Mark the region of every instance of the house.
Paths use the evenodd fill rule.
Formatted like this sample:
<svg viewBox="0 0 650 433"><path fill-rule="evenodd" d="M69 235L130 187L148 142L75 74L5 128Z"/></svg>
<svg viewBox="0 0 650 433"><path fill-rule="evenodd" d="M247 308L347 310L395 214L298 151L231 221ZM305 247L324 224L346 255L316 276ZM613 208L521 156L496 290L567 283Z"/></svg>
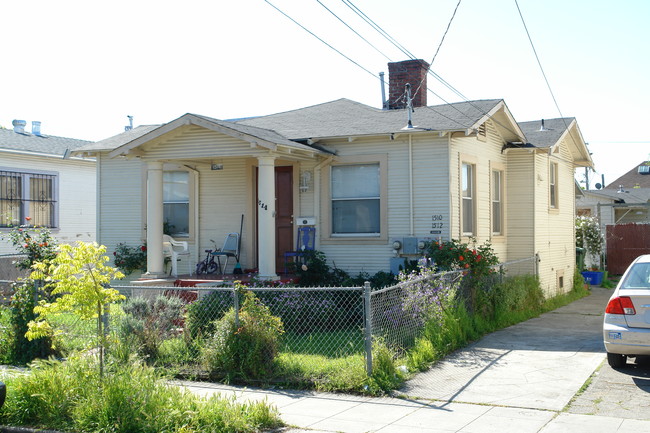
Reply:
<svg viewBox="0 0 650 433"><path fill-rule="evenodd" d="M643 161L602 189L584 191L584 197L577 197L576 205L578 214L597 216L603 228L608 225L630 223L650 223L650 161Z"/></svg>
<svg viewBox="0 0 650 433"><path fill-rule="evenodd" d="M11 227L27 223L25 217L30 217L31 224L50 228L53 236L62 244L77 241L94 241L96 237L96 164L94 159L71 156L71 152L90 143L89 141L46 135L41 132L41 123L33 120L31 131L25 129L27 121L22 120L13 120L13 129L0 128L0 232L7 233ZM16 249L5 239L0 244L0 254L14 254Z"/></svg>
<svg viewBox="0 0 650 433"><path fill-rule="evenodd" d="M163 276L162 241L163 225L191 245L194 264L215 239L218 246L227 233L239 231L240 217L244 215L241 261L244 268L258 268L261 278L275 278L283 268L284 252L295 249L295 235L299 224L316 226L316 248L324 252L330 262L351 273L386 271L399 260L420 254L421 241L434 239L491 242L502 262L540 255L539 271L544 289L551 294L571 286L575 259L573 224L575 206L573 182L575 167L593 165L575 119L559 119L542 128L540 121L517 124L503 100L481 100L427 107L425 90L408 98L407 85L421 83L425 89L428 64L420 59L389 64L389 109L378 109L345 99L266 116L226 121L189 113L162 125L142 126L77 150L77 154L97 157L98 171L99 241L112 249L120 242L135 245L147 240L149 277Z"/></svg>

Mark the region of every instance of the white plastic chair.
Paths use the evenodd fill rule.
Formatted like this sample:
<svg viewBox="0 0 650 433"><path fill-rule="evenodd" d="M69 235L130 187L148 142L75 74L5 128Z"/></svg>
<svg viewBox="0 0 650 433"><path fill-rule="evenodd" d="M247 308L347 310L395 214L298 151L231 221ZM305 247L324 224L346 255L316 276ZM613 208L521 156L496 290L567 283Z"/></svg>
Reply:
<svg viewBox="0 0 650 433"><path fill-rule="evenodd" d="M182 256L186 256L188 260L183 260L188 263L189 275L192 276L193 272L193 267L189 257L191 257L187 241L178 241L167 235L163 235L163 253L164 257L170 257L171 261L171 276L178 277L177 263L181 255Z"/></svg>

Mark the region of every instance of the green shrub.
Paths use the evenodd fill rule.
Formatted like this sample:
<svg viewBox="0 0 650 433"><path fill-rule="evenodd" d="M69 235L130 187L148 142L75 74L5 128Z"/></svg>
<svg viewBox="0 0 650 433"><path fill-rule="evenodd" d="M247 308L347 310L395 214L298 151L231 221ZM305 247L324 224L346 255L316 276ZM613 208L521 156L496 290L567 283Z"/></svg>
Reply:
<svg viewBox="0 0 650 433"><path fill-rule="evenodd" d="M56 353L55 349L52 346L52 339L48 337L29 341L26 336L29 322L35 320L37 316L34 312L34 308L36 305L36 297L46 296L43 290L35 287L35 282L31 280L26 280L25 282L17 283L14 288L14 293L11 300L10 328L7 333L9 351L7 362L14 364L26 364L37 358L45 358Z"/></svg>
<svg viewBox="0 0 650 433"><path fill-rule="evenodd" d="M120 242L113 253L115 266L126 275L128 275L135 271L147 272L147 249L146 244L132 247Z"/></svg>
<svg viewBox="0 0 650 433"><path fill-rule="evenodd" d="M372 374L368 379L368 390L370 393L387 392L398 388L400 384L404 381L404 373L397 369L395 362L396 356L382 341L374 341L372 351Z"/></svg>
<svg viewBox="0 0 650 433"><path fill-rule="evenodd" d="M283 331L282 321L277 317L273 316L268 308L250 291L245 291L243 302L239 312L239 325L235 324L235 313L234 309L229 310L215 325L215 331L203 350L203 361L210 375L214 377L220 374L225 374L233 378L261 378L269 376L273 370L273 361L278 352L279 338Z"/></svg>
<svg viewBox="0 0 650 433"><path fill-rule="evenodd" d="M191 339L203 338L213 334L215 327L215 322L222 317L225 312L232 308L233 304L233 296L232 291L222 290L216 290L209 293L200 299L187 305L185 325Z"/></svg>
<svg viewBox="0 0 650 433"><path fill-rule="evenodd" d="M181 324L183 303L178 297L167 297L162 295L150 300L140 297L131 298L122 307L125 314L120 320L118 336L126 345L135 345L137 352L149 362L154 362L158 359L160 346L164 340L173 336Z"/></svg>
<svg viewBox="0 0 650 433"><path fill-rule="evenodd" d="M159 373L152 369L138 364L108 365L104 380L100 382L99 374L93 369L94 363L90 358L72 358L65 362L43 361L33 364L30 374L23 374L4 379L8 386L7 402L0 412L0 425L27 426L81 432L150 433L171 432L197 433L206 431L223 432L254 432L277 427L281 425L276 411L263 402L238 404L234 400L214 396L208 399L199 397L177 386L170 386Z"/></svg>

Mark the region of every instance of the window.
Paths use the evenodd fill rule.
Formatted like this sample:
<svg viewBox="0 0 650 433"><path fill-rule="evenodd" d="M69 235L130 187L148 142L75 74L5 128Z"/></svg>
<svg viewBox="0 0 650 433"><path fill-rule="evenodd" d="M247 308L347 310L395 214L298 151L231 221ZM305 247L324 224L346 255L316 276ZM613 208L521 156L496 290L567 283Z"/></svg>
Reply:
<svg viewBox="0 0 650 433"><path fill-rule="evenodd" d="M332 167L331 174L332 222L332 235L380 235L380 172L378 163L373 164L345 165Z"/></svg>
<svg viewBox="0 0 650 433"><path fill-rule="evenodd" d="M0 227L25 224L26 218L30 218L29 225L47 227L56 227L57 200L56 202L57 176L52 174L4 171L0 171Z"/></svg>
<svg viewBox="0 0 650 433"><path fill-rule="evenodd" d="M164 231L175 237L189 237L189 206L190 202L189 189L189 173L186 171L165 171L163 174L163 215Z"/></svg>
<svg viewBox="0 0 650 433"><path fill-rule="evenodd" d="M557 163L551 163L550 166L549 175L550 195L549 204L551 208L558 208L558 187L557 183L558 167Z"/></svg>
<svg viewBox="0 0 650 433"><path fill-rule="evenodd" d="M502 198L503 192L503 172L499 170L493 170L492 173L491 195L492 199L492 233L496 235L502 234L503 228L503 202Z"/></svg>
<svg viewBox="0 0 650 433"><path fill-rule="evenodd" d="M474 235L474 228L475 222L474 213L475 215L474 206L474 194L475 186L474 188L475 166L468 163L462 163L461 175L462 195L462 235Z"/></svg>

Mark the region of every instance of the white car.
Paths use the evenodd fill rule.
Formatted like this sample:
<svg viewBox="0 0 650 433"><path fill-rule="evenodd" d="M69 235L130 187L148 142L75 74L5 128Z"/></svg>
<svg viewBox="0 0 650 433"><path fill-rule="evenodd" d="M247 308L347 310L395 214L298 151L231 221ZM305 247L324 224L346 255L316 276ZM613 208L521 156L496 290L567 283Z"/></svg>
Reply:
<svg viewBox="0 0 650 433"><path fill-rule="evenodd" d="M609 365L614 368L624 367L628 356L634 357L644 355L650 355L650 255L642 255L635 259L628 268L615 289L606 307L603 328L603 337Z"/></svg>

